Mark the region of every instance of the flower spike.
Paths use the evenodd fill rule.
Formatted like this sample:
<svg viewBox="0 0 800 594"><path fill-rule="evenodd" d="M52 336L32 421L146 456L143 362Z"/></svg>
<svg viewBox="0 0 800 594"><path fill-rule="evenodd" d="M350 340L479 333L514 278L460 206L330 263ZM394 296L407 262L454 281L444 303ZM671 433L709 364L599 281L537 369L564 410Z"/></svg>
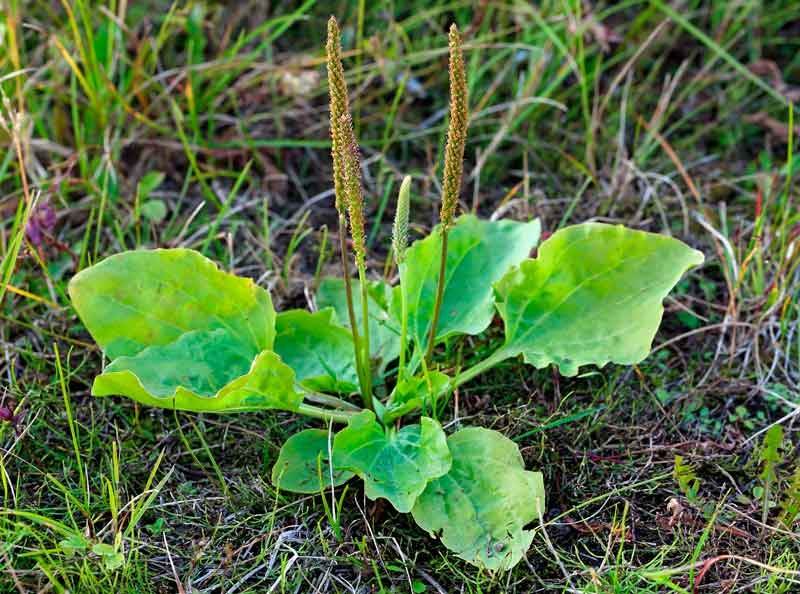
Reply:
<svg viewBox="0 0 800 594"><path fill-rule="evenodd" d="M358 267L364 266L366 256L365 229L363 210L363 196L359 150L353 129L351 114L347 113L342 116L340 124L346 143L342 150L347 152L347 156L344 166L345 199L349 215L349 220L356 261Z"/></svg>
<svg viewBox="0 0 800 594"><path fill-rule="evenodd" d="M460 36L457 27L454 23L449 30L449 42L450 56L449 60L450 88L450 117L445 155L445 161L443 179L443 190L440 214L441 226L446 229L450 227L454 219L457 203L460 191L463 172L463 159L467 134L468 122L468 94L466 76Z"/></svg>
<svg viewBox="0 0 800 594"><path fill-rule="evenodd" d="M341 57L340 31L335 17L331 16L328 22L328 35L326 47L328 80L330 100L330 113L332 148L333 172L336 207L339 214L345 214L346 206L345 166L348 151L347 147L348 141L345 133L342 129L342 118L349 113L349 105L348 94Z"/></svg>
<svg viewBox="0 0 800 594"><path fill-rule="evenodd" d="M405 176L400 186L393 228L392 243L394 258L397 265L401 264L405 258L405 254L408 243L408 233L410 202L410 194L411 176Z"/></svg>
<svg viewBox="0 0 800 594"><path fill-rule="evenodd" d="M441 251L439 275L436 296L428 338L425 360L431 362L443 296L447 258L448 232L454 221L463 173L463 159L468 127L468 94L466 76L460 36L457 27L454 23L449 32L450 113L443 177L443 187L440 214L441 230Z"/></svg>

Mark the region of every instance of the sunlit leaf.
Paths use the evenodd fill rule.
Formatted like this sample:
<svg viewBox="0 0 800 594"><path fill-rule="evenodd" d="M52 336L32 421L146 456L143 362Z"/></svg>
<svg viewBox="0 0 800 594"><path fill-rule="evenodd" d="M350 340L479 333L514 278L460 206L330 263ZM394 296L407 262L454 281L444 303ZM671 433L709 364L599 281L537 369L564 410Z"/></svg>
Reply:
<svg viewBox="0 0 800 594"><path fill-rule="evenodd" d="M472 215L464 215L457 220L455 225L449 232L445 285L439 322L437 326L437 341L456 334L479 334L487 328L494 314L491 286L513 266L527 258L538 242L540 234L540 222L536 220L526 223L505 220L497 221L484 221ZM407 299L409 333L423 352L426 346L434 309L441 254L441 237L437 227L428 237L414 243L407 252L405 260L400 268L401 286L396 289L392 305L394 316L400 319L400 290L404 291Z"/></svg>
<svg viewBox="0 0 800 594"><path fill-rule="evenodd" d="M254 356L224 330L219 329L209 332L188 332L169 345L148 347L132 357L120 357L113 361L100 376L96 377L91 392L96 396L121 395L148 405L172 409L202 412L235 412L266 409L296 410L303 399L302 394L296 391L294 373L274 352L264 351Z"/></svg>
<svg viewBox="0 0 800 594"><path fill-rule="evenodd" d="M450 467L451 457L447 447L446 437L440 425L432 419L423 416L419 424L405 426L399 430L391 428L385 430L376 420L373 412L366 410L351 419L347 427L338 432L334 440L334 457L337 467L344 468L352 471L365 481L365 494L371 499L386 498L399 512L408 512L429 481L446 473Z"/></svg>
<svg viewBox="0 0 800 594"><path fill-rule="evenodd" d="M185 249L157 249L124 252L110 257L76 275L69 284L69 292L74 306L92 336L110 358L135 355L146 347L169 344L188 332L225 329L231 337L256 352L271 348L274 340L274 312L269 294L251 281L220 271L215 264L197 252Z"/></svg>
<svg viewBox="0 0 800 594"><path fill-rule="evenodd" d="M662 301L687 269L702 263L704 255L677 240L666 236L598 223L587 223L566 228L557 232L541 245L537 257L524 262L495 285L497 307L505 322L506 344L502 351L509 356L522 353L526 361L539 368L555 363L563 375L575 375L580 365L593 364L601 366L607 363L634 364L647 357L663 314Z"/></svg>
<svg viewBox="0 0 800 594"><path fill-rule="evenodd" d="M544 509L544 487L541 473L525 471L523 461L516 444L496 431L475 427L461 429L446 440L452 456L452 466L447 474L429 483L412 510L415 521L433 536L439 536L445 546L470 563L494 570L511 568L518 563L532 542L533 532L523 528L537 518Z"/></svg>

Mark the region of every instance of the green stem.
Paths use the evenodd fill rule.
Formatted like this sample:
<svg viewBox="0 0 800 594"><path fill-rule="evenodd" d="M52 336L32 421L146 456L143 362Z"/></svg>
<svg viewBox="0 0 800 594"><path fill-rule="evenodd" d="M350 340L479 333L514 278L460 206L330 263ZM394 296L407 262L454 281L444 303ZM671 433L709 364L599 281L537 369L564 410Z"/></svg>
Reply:
<svg viewBox="0 0 800 594"><path fill-rule="evenodd" d="M313 418L340 423L346 423L354 416L359 413L357 411L348 411L340 410L334 411L320 408L309 404L301 403L296 412Z"/></svg>
<svg viewBox="0 0 800 594"><path fill-rule="evenodd" d="M354 411L358 411L362 410L358 406L331 395L314 392L306 392L305 397L308 401L338 409Z"/></svg>
<svg viewBox="0 0 800 594"><path fill-rule="evenodd" d="M467 382L501 362L515 355L513 351L506 350L505 347L502 347L488 357L469 368L459 373L452 381L452 387L455 388Z"/></svg>
<svg viewBox="0 0 800 594"><path fill-rule="evenodd" d="M440 266L436 297L429 335L425 361L429 363L432 357L436 334L440 313L443 295L445 280L448 242L448 231L446 226L443 226L441 230L442 237Z"/></svg>
<svg viewBox="0 0 800 594"><path fill-rule="evenodd" d="M362 316L363 328L362 355L362 361L364 380L364 386L362 386L362 397L365 407L374 411L374 406L372 397L370 351L368 292L368 286L366 276L366 270L362 261L358 266L359 279L361 294Z"/></svg>
<svg viewBox="0 0 800 594"><path fill-rule="evenodd" d="M400 346L398 370L398 379L402 379L404 377L406 362L408 319L408 308L407 299L402 284L402 273L401 275L400 288L401 310L401 323Z"/></svg>
<svg viewBox="0 0 800 594"><path fill-rule="evenodd" d="M420 408L419 404L415 402L410 402L401 406L394 410L385 413L382 421L386 427L388 426L396 420Z"/></svg>
<svg viewBox="0 0 800 594"><path fill-rule="evenodd" d="M491 368L501 362L515 355L515 353L502 347L485 359L460 373L451 380L450 390L451 391ZM420 408L419 403L407 403L384 415L383 422L387 425L391 423L395 420ZM420 361L423 368L423 372L427 377L428 371L427 366L424 359ZM436 402L431 401L431 405L434 406ZM435 412L431 410L431 415ZM430 384L428 388L430 391Z"/></svg>
<svg viewBox="0 0 800 594"><path fill-rule="evenodd" d="M364 378L364 370L362 358L362 351L353 299L352 283L349 271L347 243L346 242L346 221L344 213L339 213L339 235L340 251L345 288L346 298L350 327L353 339L356 370L363 400L367 384Z"/></svg>

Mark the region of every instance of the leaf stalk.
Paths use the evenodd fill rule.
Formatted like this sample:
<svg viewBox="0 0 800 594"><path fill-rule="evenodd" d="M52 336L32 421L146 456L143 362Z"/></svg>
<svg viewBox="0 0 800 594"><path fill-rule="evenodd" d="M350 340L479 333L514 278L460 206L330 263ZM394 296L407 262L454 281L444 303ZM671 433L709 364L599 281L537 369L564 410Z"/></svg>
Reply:
<svg viewBox="0 0 800 594"><path fill-rule="evenodd" d="M348 423L350 418L358 414L358 411L330 410L317 407L313 405L302 403L299 406L296 412L312 418L323 420L327 422Z"/></svg>
<svg viewBox="0 0 800 594"><path fill-rule="evenodd" d="M491 368L505 360L515 355L515 353L508 351L505 346L500 348L486 358L480 361L471 367L461 372L453 378L451 384L454 389L476 377Z"/></svg>

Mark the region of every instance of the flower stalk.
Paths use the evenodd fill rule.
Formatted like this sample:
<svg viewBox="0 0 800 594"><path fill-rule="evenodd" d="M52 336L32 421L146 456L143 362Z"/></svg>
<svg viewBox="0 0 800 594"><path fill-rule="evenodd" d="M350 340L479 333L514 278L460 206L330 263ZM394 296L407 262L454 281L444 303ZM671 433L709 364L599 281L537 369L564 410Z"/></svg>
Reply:
<svg viewBox="0 0 800 594"><path fill-rule="evenodd" d="M328 20L327 66L330 100L330 113L335 204L339 217L340 248L349 320L354 343L355 359L362 399L366 407L373 410L371 379L369 337L368 294L366 278L366 254L364 234L363 203L357 145L352 127L347 89L341 57L340 31L336 19L332 17ZM347 220L348 216L361 292L363 334L360 335L354 305L352 282L349 271L346 238Z"/></svg>
<svg viewBox="0 0 800 594"><path fill-rule="evenodd" d="M405 261L405 254L408 243L408 231L410 204L410 192L411 176L405 176L400 186L393 228L392 243L393 257L399 270ZM405 293L401 288L400 294L401 304L401 329L398 371L398 378L404 377L406 361L406 353L408 317L407 300Z"/></svg>
<svg viewBox="0 0 800 594"><path fill-rule="evenodd" d="M362 334L361 351L362 367L364 375L364 384L363 395L366 406L373 411L371 377L369 321L369 304L368 284L366 273L366 251L365 230L363 208L363 196L359 152L350 114L346 113L342 117L342 130L348 141L345 149L348 153L344 172L350 228L353 242L353 248L359 279L362 313Z"/></svg>
<svg viewBox="0 0 800 594"><path fill-rule="evenodd" d="M441 256L436 297L425 358L428 363L432 356L440 314L444 290L446 271L448 236L449 228L453 225L463 174L463 159L468 127L468 94L465 68L460 35L454 23L449 30L449 52L450 102L449 121L443 177L443 187L440 214Z"/></svg>

